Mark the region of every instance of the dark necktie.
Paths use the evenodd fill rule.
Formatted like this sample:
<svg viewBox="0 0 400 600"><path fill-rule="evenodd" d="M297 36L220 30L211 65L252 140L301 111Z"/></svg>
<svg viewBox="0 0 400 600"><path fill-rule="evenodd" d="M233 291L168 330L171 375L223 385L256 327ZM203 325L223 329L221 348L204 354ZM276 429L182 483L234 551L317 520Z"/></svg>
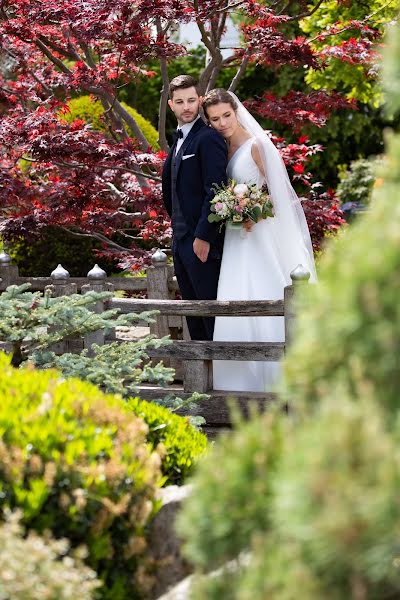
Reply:
<svg viewBox="0 0 400 600"><path fill-rule="evenodd" d="M178 139L183 138L183 133L181 129L178 129L173 132L173 143L175 143Z"/></svg>

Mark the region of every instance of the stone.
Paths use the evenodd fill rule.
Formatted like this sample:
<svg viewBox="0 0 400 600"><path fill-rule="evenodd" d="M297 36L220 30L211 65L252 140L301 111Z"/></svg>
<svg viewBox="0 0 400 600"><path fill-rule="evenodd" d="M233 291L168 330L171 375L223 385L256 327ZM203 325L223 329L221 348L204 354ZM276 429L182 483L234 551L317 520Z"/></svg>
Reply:
<svg viewBox="0 0 400 600"><path fill-rule="evenodd" d="M160 490L162 502L162 506L152 522L151 525L148 539L149 549L158 566L155 576L156 582L151 594L151 598L157 598L171 588L188 576L192 570L189 564L181 555L181 541L178 537L175 531L175 519L183 501L187 498L191 491L191 485L186 485L182 486L169 486Z"/></svg>

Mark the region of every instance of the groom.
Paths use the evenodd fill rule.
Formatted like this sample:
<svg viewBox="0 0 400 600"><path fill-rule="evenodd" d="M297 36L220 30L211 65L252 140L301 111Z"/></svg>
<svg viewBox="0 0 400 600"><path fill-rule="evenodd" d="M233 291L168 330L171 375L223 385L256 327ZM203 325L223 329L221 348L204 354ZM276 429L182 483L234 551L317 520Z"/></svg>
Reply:
<svg viewBox="0 0 400 600"><path fill-rule="evenodd" d="M174 113L178 123L173 145L168 155L163 169L162 184L164 203L172 221L173 237L172 249L175 271L183 299L216 299L222 254L223 237L216 224L209 223L210 203L214 195L213 184L221 185L226 182L227 152L226 143L221 135L207 126L200 117L199 110L202 100L198 92L197 81L189 75L181 75L170 81L168 105ZM213 336L214 318L187 317L187 323L192 340L211 340Z"/></svg>

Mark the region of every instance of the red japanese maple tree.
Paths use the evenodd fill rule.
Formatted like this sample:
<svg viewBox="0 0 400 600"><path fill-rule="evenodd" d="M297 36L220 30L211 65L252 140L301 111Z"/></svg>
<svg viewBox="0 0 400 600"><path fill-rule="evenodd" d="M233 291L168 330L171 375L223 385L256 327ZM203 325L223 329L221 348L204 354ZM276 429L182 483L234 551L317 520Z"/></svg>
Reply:
<svg viewBox="0 0 400 600"><path fill-rule="evenodd" d="M78 235L88 235L101 240L105 252L117 256L120 266L135 268L147 260L146 242L164 246L170 235L170 223L163 208L160 187L160 172L168 145L165 134L165 118L168 89L168 61L186 53L186 49L173 41L170 34L175 23L196 22L207 51L207 63L199 77L202 91L212 89L221 70L236 64L237 70L229 89L235 90L250 61L274 67L284 64L323 70L328 53L354 64L365 64L366 72L373 57L372 43L381 35L380 29L368 26L368 19L337 24L336 29L319 33L319 41L344 32L348 34L340 43L317 50L310 40L293 33L293 24L316 11L322 2L288 2L283 15L284 2L268 2L220 0L79 0L0 0L0 233L4 240L11 240L21 234L36 233L50 224L72 229ZM309 96L293 91L287 97L279 99L268 93L247 105L259 115L290 125L299 132L306 122L322 127L332 110L354 108L354 104L336 93L314 92ZM162 151L153 151L135 120L118 99L118 89L139 76L152 76L146 65L155 57L159 62L164 87L160 90L159 141ZM64 117L68 99L81 94L89 94L103 105L107 134L96 131L81 119L68 124ZM286 145L283 140L276 140L292 176L306 186L311 187L311 175L307 171L309 156L323 148L309 145L304 135L297 144ZM221 42L228 16L233 10L241 17L243 42L229 58L223 58ZM325 229L338 227L342 220L337 208ZM320 202L334 203L335 199L324 197ZM310 207L307 211L310 224L314 216ZM314 238L318 246L321 231Z"/></svg>

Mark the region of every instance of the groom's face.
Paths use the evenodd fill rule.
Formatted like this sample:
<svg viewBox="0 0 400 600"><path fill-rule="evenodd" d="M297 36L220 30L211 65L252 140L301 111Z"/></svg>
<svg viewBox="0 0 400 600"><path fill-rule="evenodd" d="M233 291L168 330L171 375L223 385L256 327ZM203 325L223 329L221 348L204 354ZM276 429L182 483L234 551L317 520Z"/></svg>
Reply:
<svg viewBox="0 0 400 600"><path fill-rule="evenodd" d="M180 126L184 125L186 123L190 123L198 116L201 100L194 86L189 88L174 90L172 98L167 101L171 109L174 113Z"/></svg>

